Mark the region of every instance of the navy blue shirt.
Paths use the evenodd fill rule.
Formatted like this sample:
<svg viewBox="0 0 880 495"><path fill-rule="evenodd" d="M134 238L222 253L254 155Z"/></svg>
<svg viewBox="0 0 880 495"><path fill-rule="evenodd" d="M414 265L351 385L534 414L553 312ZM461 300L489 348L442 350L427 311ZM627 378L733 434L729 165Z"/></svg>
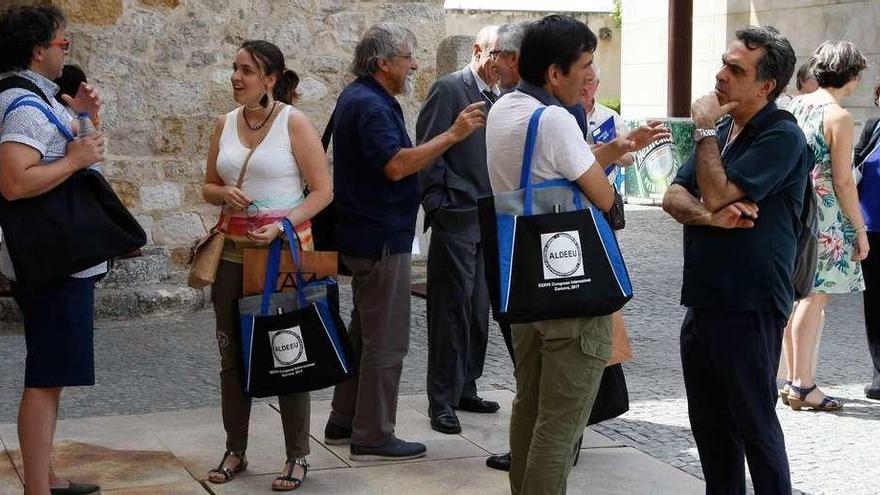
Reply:
<svg viewBox="0 0 880 495"><path fill-rule="evenodd" d="M687 307L718 310L749 311L778 310L786 316L790 313L794 299L792 276L796 255L799 216L802 209L807 180L812 163L803 132L793 121L779 120L760 132L762 123L776 112L777 106L770 102L746 124L739 136L721 156L728 179L745 191L747 199L757 204L759 211L754 227L743 229L724 229L706 226L684 226L684 271L681 303ZM701 196L696 183L695 152L681 168L673 182L684 187L697 198ZM722 147L732 129L732 119L727 119L718 126L718 146ZM759 131L755 139L749 138Z"/></svg>
<svg viewBox="0 0 880 495"><path fill-rule="evenodd" d="M356 257L377 260L381 258L385 249L391 254L411 252L420 197L418 174L413 174L395 182L387 178L383 171L386 164L403 148L412 147L399 102L372 77L360 77L345 88L338 98L333 128L334 170L334 195L338 212L337 231L338 251Z"/></svg>

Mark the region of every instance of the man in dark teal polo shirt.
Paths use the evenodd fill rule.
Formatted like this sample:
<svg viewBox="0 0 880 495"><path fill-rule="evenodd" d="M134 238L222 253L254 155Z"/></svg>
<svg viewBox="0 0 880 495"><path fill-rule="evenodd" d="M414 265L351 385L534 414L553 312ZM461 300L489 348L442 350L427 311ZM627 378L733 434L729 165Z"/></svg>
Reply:
<svg viewBox="0 0 880 495"><path fill-rule="evenodd" d="M470 105L461 112L447 131L416 147L412 146L396 95L411 93L418 64L415 57L416 38L407 28L391 23L383 23L369 28L356 47L352 70L358 78L345 88L338 98L333 127L334 171L334 190L337 206L336 236L342 260L352 270L353 312L349 331L359 364L359 374L335 388L331 414L325 429L325 441L329 444L350 444L350 458L357 461L410 459L425 455L426 447L420 443L403 441L394 435L399 384L403 360L409 347L411 250L420 198L417 172L433 162L448 149L485 125L483 103Z"/></svg>
<svg viewBox="0 0 880 495"><path fill-rule="evenodd" d="M795 55L790 43L773 28L751 27L736 33L736 39L722 57L722 67L716 76L716 91L697 100L692 107L697 145L693 156L684 164L664 197L663 208L684 226L684 272L681 303L688 308L681 331L681 354L691 425L705 476L707 493L745 493L744 456L748 462L756 494L790 494L791 486L783 435L775 410L776 382L783 332L794 298L792 282L800 215L811 161L803 133L794 122L778 118L774 101L789 81L794 70ZM716 126L716 121L727 113L730 117Z"/></svg>

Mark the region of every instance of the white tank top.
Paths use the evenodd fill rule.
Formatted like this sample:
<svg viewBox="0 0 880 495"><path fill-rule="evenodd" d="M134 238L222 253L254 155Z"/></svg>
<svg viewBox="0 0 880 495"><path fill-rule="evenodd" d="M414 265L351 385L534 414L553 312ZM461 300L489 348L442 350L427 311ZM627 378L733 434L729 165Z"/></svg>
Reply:
<svg viewBox="0 0 880 495"><path fill-rule="evenodd" d="M282 217L304 201L304 188L301 173L293 153L288 124L294 107L284 104L269 132L252 156L241 187L242 191L253 200L261 215ZM226 185L235 185L243 163L250 150L241 143L238 132L237 119L242 107L228 113L220 139L218 156L216 165L218 173Z"/></svg>

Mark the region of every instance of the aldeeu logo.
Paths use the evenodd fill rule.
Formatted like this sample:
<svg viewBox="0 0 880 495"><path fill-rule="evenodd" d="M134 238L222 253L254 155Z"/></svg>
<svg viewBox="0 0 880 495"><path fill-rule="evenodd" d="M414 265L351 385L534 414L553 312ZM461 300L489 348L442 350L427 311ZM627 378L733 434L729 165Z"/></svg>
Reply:
<svg viewBox="0 0 880 495"><path fill-rule="evenodd" d="M291 328L271 332L267 332L273 356L274 362L276 368L292 366L307 361L307 357L301 331L299 325Z"/></svg>
<svg viewBox="0 0 880 495"><path fill-rule="evenodd" d="M580 239L578 231L566 231L562 232L541 234L541 244L544 280L576 277L585 275Z"/></svg>

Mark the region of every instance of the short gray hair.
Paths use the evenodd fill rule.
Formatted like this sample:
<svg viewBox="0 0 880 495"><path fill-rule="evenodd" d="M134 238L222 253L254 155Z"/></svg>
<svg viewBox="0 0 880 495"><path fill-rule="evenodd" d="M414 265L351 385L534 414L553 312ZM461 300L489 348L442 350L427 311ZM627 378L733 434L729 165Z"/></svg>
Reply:
<svg viewBox="0 0 880 495"><path fill-rule="evenodd" d="M532 21L521 21L519 22L502 25L498 30L498 49L505 53L518 53L525 35L526 30Z"/></svg>
<svg viewBox="0 0 880 495"><path fill-rule="evenodd" d="M597 83L600 81L600 75L601 71L599 66L597 63L593 62L591 65L593 72L594 72Z"/></svg>
<svg viewBox="0 0 880 495"><path fill-rule="evenodd" d="M389 60L395 56L401 54L403 49L413 51L417 48L417 41L415 35L404 26L394 23L383 22L370 27L364 34L356 47L351 69L354 74L359 77L373 76L378 70L378 61L382 59Z"/></svg>
<svg viewBox="0 0 880 495"><path fill-rule="evenodd" d="M480 46L481 49L485 50L490 41L498 35L499 26L492 25L482 27L475 37L475 43Z"/></svg>
<svg viewBox="0 0 880 495"><path fill-rule="evenodd" d="M840 88L859 75L866 67L867 63L866 59L853 43L846 41L826 41L817 48L810 59L810 69L820 87L825 88L829 87Z"/></svg>

